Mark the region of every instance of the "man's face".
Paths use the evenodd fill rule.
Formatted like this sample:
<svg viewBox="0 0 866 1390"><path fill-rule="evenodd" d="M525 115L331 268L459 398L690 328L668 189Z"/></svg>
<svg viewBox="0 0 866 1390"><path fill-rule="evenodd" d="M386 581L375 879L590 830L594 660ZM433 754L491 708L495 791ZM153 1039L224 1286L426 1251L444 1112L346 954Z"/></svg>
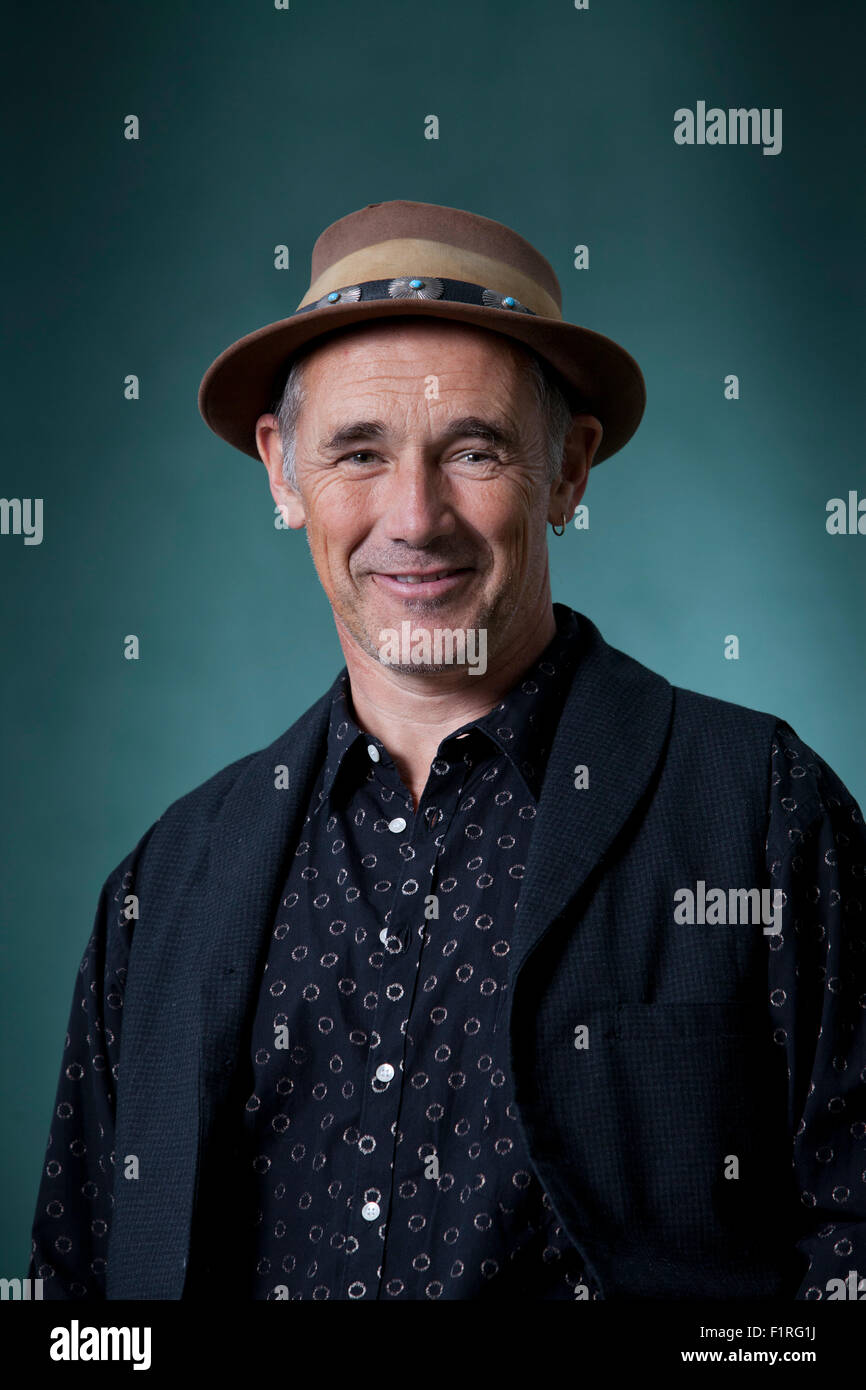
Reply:
<svg viewBox="0 0 866 1390"><path fill-rule="evenodd" d="M264 415L257 426L258 445L270 473L272 494L294 528L305 524L313 559L342 636L382 661L383 633L410 619L413 628L486 630L487 662L527 641L550 602L545 524L571 509L585 487L584 430L576 430L580 459L566 471L578 474L556 487L550 483L542 420L524 357L504 337L468 326L420 320L363 326L317 348L306 360L295 451L297 490L283 484L278 436L267 427L274 417ZM602 434L590 426L586 433L593 450ZM412 664L411 671L437 669Z"/></svg>

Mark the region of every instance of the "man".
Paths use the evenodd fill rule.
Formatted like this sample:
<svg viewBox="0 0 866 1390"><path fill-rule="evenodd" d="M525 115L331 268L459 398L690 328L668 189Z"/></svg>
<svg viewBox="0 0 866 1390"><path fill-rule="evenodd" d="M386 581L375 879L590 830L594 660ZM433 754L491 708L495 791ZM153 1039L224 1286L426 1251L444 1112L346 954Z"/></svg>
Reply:
<svg viewBox="0 0 866 1390"><path fill-rule="evenodd" d="M106 881L76 994L34 1227L32 1273L49 1297L448 1300L832 1296L832 1282L866 1266L864 835L860 810L838 778L780 719L679 689L605 643L591 620L550 599L545 526L560 534L582 499L590 468L626 444L644 411L644 383L636 362L611 340L562 320L558 281L547 260L508 228L460 210L400 201L372 205L334 223L315 243L311 288L295 313L235 343L208 368L199 394L203 417L219 435L267 466L273 498L290 528L304 528L347 662L330 691L269 748L243 758L173 805Z"/></svg>

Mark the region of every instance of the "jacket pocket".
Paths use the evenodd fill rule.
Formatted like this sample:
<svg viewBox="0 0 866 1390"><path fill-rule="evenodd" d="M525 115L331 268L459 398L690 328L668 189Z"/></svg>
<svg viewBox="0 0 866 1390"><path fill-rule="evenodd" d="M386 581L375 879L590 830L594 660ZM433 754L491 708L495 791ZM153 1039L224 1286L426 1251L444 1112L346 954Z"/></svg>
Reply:
<svg viewBox="0 0 866 1390"><path fill-rule="evenodd" d="M784 1051L773 1043L768 1017L753 1004L713 1003L621 1004L581 1012L585 1046L572 1048L568 1061L559 1055L539 1071L539 1103L546 1114L546 1132L563 1159L550 1168L560 1199L614 1281L624 1278L623 1289L644 1296L752 1296L774 1290L787 1239L785 1220L791 1204L791 1148L785 1125L786 1080Z"/></svg>

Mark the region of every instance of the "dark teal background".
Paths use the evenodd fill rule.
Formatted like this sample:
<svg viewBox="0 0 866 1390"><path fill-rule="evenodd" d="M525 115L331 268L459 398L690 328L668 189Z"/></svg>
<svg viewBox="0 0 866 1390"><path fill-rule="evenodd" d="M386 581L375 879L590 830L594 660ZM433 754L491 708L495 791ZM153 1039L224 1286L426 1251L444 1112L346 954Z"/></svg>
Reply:
<svg viewBox="0 0 866 1390"><path fill-rule="evenodd" d="M223 444L200 420L195 395L208 363L235 338L292 311L307 289L312 243L326 224L367 203L401 197L463 207L514 226L550 259L563 285L565 317L616 338L639 360L647 382L648 408L633 442L590 475L590 531L550 539L554 597L592 616L605 638L678 684L782 715L866 803L866 752L863 741L866 536L828 536L826 501L866 487L862 447L864 387L863 7L857 3L790 4L779 0L593 0L585 13L566 0L517 3L294 0L286 13L261 0L49 6L7 20L6 126L17 131L8 166L2 496L44 498L44 543L0 536L3 599L2 1109L4 1124L0 1277L25 1273L30 1226L74 981L103 880L168 804L232 760L273 740L329 685L343 660L302 533L276 531L264 467ZM782 153L763 156L760 146L680 147L673 142L674 109L707 105L783 108ZM125 374L141 376L141 401L123 400ZM574 244L590 245L590 271L573 269ZM723 660L725 634L740 636L740 661ZM140 636L141 660L123 659L125 634ZM724 400L723 378L738 373L742 399ZM290 246L291 270L272 268L277 243ZM122 138L126 114L140 116L141 139ZM424 117L439 116L440 140L424 140Z"/></svg>

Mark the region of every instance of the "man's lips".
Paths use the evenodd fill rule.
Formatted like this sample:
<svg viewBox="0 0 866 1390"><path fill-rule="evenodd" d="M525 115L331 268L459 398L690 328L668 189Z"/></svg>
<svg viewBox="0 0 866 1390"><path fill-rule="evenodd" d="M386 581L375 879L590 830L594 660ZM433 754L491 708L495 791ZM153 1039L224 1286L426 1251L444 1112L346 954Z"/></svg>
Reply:
<svg viewBox="0 0 866 1390"><path fill-rule="evenodd" d="M472 571L468 567L460 568L439 567L422 570L410 570L390 572L374 572L372 577L377 584L389 592L404 597L410 596L419 598L440 596L459 586Z"/></svg>

